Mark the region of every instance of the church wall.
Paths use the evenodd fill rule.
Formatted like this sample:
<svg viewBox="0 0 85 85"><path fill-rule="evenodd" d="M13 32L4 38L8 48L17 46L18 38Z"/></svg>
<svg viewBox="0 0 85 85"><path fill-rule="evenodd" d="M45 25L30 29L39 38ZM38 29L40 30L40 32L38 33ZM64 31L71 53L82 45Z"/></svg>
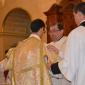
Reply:
<svg viewBox="0 0 85 85"><path fill-rule="evenodd" d="M47 0L30 0L32 1L28 0L5 0L4 5L1 5L0 8L0 31L3 31L2 24L5 17L8 13L9 12L13 9L17 7L20 8L24 9L25 10L30 14L32 20L33 19L38 18L38 17L44 20L45 22L46 18L46 16L42 13L47 10L48 10L53 3L56 3L56 0L49 0L51 1ZM57 0L57 2L58 4L60 0Z"/></svg>
<svg viewBox="0 0 85 85"><path fill-rule="evenodd" d="M4 50L3 45L3 37L0 37L0 60L2 60L3 56L3 48Z"/></svg>

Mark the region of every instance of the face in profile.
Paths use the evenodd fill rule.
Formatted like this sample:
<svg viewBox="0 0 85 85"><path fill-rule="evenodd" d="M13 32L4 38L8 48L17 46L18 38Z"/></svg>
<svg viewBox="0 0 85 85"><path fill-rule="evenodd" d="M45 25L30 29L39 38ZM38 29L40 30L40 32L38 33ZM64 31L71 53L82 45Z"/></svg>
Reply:
<svg viewBox="0 0 85 85"><path fill-rule="evenodd" d="M74 11L73 15L74 15L75 22L78 26L82 20L83 20L84 16L81 12L77 12L76 14Z"/></svg>
<svg viewBox="0 0 85 85"><path fill-rule="evenodd" d="M45 32L45 27L42 27L40 30L40 37L42 37Z"/></svg>

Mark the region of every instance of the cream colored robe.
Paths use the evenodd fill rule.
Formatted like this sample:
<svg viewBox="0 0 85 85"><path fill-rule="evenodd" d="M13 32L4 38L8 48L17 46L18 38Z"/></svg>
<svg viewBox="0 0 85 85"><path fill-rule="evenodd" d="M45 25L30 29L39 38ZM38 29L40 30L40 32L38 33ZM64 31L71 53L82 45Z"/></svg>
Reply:
<svg viewBox="0 0 85 85"><path fill-rule="evenodd" d="M50 78L48 73L49 73L46 66L44 59L45 51L44 46L41 41L39 37L37 35L31 34L31 36L27 39L19 43L19 44L14 50L14 54L13 52L14 56L12 60L11 58L12 62L11 61L12 65L13 66L10 66L11 64L8 65L8 67L12 67L12 85L51 85L51 83Z"/></svg>
<svg viewBox="0 0 85 85"><path fill-rule="evenodd" d="M76 28L69 34L69 35L67 40L65 49L64 54L64 59L59 63L59 67L61 71L65 77L66 78L73 83L71 84L74 85L85 85L85 27L81 26L80 26Z"/></svg>

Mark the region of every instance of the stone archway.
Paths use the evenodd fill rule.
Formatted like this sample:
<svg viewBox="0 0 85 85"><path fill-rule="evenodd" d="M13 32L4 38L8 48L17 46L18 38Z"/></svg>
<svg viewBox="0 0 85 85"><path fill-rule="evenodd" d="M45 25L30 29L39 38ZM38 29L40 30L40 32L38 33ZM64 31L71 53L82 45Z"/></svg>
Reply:
<svg viewBox="0 0 85 85"><path fill-rule="evenodd" d="M3 30L4 32L17 33L30 33L30 29L28 29L31 21L31 19L29 15L26 11L21 8L15 8L9 12L6 16L3 23Z"/></svg>
<svg viewBox="0 0 85 85"><path fill-rule="evenodd" d="M3 52L3 57L5 57L5 51L7 50L22 40L28 37L31 32L30 28L31 18L27 11L23 10L25 9L19 8L15 8L13 9L9 12L8 13L5 18L3 22L3 31L2 36L3 46L2 50L3 48L2 52L3 50L2 54Z"/></svg>

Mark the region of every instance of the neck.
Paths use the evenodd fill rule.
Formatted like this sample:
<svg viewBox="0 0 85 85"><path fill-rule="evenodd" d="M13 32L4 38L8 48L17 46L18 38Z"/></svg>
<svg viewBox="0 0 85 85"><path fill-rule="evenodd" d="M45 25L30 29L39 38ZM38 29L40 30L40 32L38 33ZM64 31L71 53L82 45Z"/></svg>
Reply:
<svg viewBox="0 0 85 85"><path fill-rule="evenodd" d="M34 32L31 34L34 34L40 37L40 34L38 32Z"/></svg>

